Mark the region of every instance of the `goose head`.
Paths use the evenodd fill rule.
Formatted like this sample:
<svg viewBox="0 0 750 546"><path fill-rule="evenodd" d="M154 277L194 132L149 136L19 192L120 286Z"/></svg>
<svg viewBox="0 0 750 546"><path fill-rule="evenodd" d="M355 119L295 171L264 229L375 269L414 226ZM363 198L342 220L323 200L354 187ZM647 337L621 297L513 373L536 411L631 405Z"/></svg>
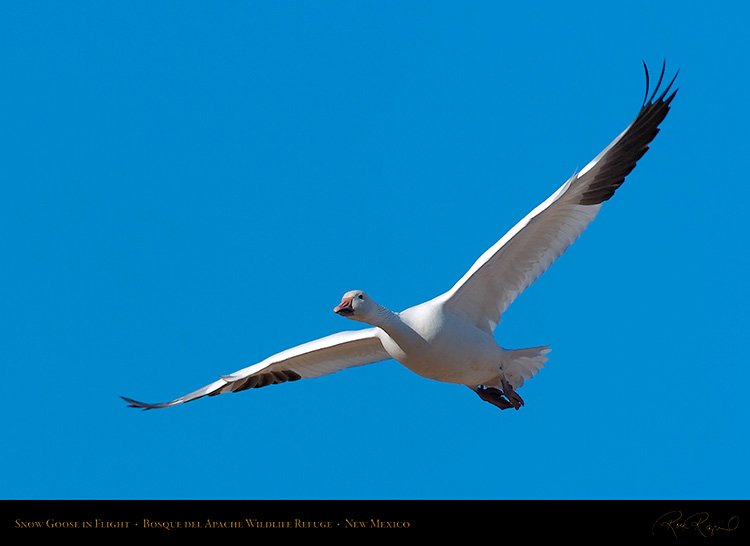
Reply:
<svg viewBox="0 0 750 546"><path fill-rule="evenodd" d="M346 293L342 298L341 303L334 308L334 312L348 319L363 322L368 322L373 319L378 308L378 306L364 291L358 290L354 290Z"/></svg>

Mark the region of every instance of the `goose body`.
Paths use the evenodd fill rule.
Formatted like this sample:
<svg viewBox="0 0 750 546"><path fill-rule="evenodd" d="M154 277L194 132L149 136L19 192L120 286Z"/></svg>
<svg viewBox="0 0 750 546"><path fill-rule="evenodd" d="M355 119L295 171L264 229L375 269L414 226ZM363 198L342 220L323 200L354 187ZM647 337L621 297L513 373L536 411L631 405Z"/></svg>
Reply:
<svg viewBox="0 0 750 546"><path fill-rule="evenodd" d="M461 279L447 292L431 300L398 313L381 306L362 290L348 291L334 311L347 319L368 324L369 328L340 332L281 352L261 362L225 376L202 388L166 403L150 404L123 397L131 406L149 409L169 407L199 398L325 375L347 368L369 364L392 358L420 376L434 380L468 386L484 400L502 409L522 407L523 401L516 391L545 365L548 346L509 350L499 347L493 335L503 313L519 294L527 288L578 238L647 150L668 112L677 90L668 95L677 75L657 98L664 75L664 68L653 92L649 98L649 74L646 68L646 96L638 115L618 137L579 172L575 174L546 200L534 209L480 257Z"/></svg>
<svg viewBox="0 0 750 546"><path fill-rule="evenodd" d="M498 375L498 364L506 351L498 345L493 336L445 309L443 301L433 300L396 314L384 313L386 319L379 323L377 335L389 356L417 374L429 379L453 383L472 385L486 384ZM354 292L368 298L364 292Z"/></svg>

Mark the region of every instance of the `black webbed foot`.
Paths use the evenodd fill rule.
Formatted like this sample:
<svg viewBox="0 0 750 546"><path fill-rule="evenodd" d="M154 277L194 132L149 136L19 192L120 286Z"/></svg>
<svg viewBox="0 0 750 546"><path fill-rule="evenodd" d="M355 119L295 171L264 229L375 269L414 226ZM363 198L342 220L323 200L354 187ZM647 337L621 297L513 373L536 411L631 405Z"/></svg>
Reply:
<svg viewBox="0 0 750 546"><path fill-rule="evenodd" d="M524 405L524 401L515 391L508 381L503 376L502 380L503 392L504 395L510 402L517 411L520 407Z"/></svg>
<svg viewBox="0 0 750 546"><path fill-rule="evenodd" d="M502 410L514 407L514 405L503 396L503 391L493 387L478 386L475 390L482 400L491 403Z"/></svg>

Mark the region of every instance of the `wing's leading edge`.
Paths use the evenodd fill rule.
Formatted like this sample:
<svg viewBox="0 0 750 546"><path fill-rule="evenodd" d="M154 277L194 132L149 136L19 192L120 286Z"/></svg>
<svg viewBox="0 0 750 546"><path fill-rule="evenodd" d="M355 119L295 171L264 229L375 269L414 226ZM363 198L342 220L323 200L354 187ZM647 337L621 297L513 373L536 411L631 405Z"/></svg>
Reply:
<svg viewBox="0 0 750 546"><path fill-rule="evenodd" d="M649 99L650 86L648 70L644 62L646 77L646 97L639 113L630 125L610 144L587 165L563 184L554 194L533 210L479 258L464 276L447 292L440 297L449 310L490 333L500 322L502 314L521 292L530 286L581 234L598 213L602 203L610 198L649 148L651 142L659 131L659 125L666 116L677 90L667 95L675 80L676 75L662 93L656 97L664 77L665 65Z"/></svg>
<svg viewBox="0 0 750 546"><path fill-rule="evenodd" d="M213 396L230 392L238 392L249 389L330 374L344 369L373 363L390 358L377 335L376 327L362 330L341 332L280 352L258 363L221 378L206 386L193 392L166 403L150 404L121 397L133 407L148 409L164 408L188 402L206 396Z"/></svg>

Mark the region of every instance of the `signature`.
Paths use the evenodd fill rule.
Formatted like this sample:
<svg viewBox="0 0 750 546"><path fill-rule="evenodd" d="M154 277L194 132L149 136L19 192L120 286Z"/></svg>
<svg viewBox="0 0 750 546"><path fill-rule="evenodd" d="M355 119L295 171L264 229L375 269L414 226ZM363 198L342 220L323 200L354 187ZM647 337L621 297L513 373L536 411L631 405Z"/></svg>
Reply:
<svg viewBox="0 0 750 546"><path fill-rule="evenodd" d="M671 531L675 538L679 537L678 533L691 532L696 532L705 537L709 537L721 532L730 532L736 530L739 525L739 517L735 515L731 517L725 522L713 523L709 522L710 515L706 512L697 512L684 518L682 511L671 511L666 513L656 520L652 526L652 535L655 535L660 528L666 532Z"/></svg>

